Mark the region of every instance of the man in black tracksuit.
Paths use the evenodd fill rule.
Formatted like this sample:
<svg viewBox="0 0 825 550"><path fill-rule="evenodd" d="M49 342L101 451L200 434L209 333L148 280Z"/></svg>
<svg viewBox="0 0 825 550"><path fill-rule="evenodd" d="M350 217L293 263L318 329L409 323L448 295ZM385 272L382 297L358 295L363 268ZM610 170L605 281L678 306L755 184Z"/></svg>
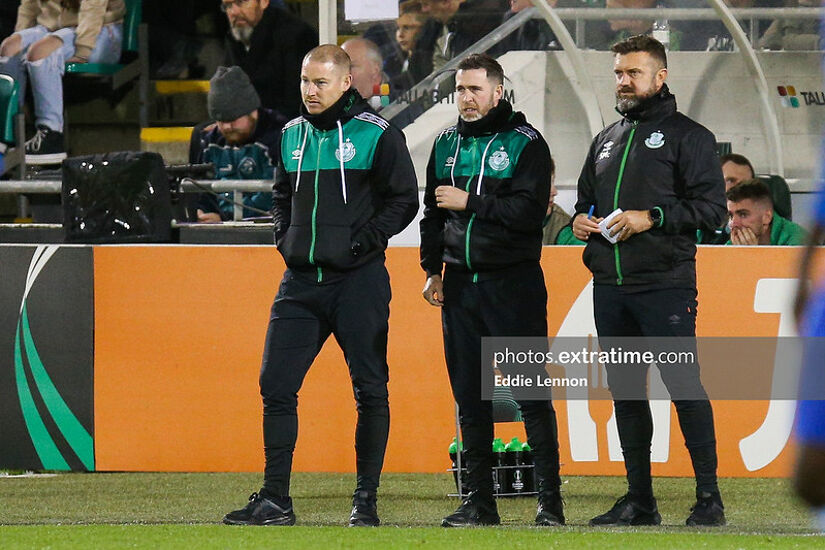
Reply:
<svg viewBox="0 0 825 550"><path fill-rule="evenodd" d="M292 458L297 435L297 395L308 369L327 338L333 333L344 353L352 380L358 415L355 438L357 480L349 526L378 526L376 498L389 429L387 345L390 287L384 260L388 239L412 222L418 207L418 191L413 165L402 133L374 112L351 86L350 59L339 46L322 45L306 54L300 78L305 113L284 126L275 178L273 216L276 245L288 265L272 307L260 378L264 409L263 426L266 464L263 489L253 494L247 507L226 515L224 522L232 524L291 525L296 521L288 491Z"/></svg>
<svg viewBox="0 0 825 550"><path fill-rule="evenodd" d="M594 316L602 350L624 344L612 337L687 337L679 341L695 354L696 288L695 237L697 229L712 230L720 225L725 215L724 183L712 132L676 111L676 101L664 82L667 75L665 50L659 42L646 36L636 36L614 45L617 109L624 118L603 130L593 141L578 182L578 199L572 227L575 236L588 242L582 258L594 276ZM653 494L650 470L650 450L653 426L649 406L644 394L648 366L634 367L615 365L607 368L627 474L628 491L609 512L591 519L591 525L655 525L661 522ZM717 459L712 409L700 381L698 364L659 367L674 403L696 476L696 503L687 521L687 525L721 525L726 521L716 479ZM619 241L614 245L601 235L598 223L616 209L624 211L612 220L609 230Z"/></svg>
<svg viewBox="0 0 825 550"><path fill-rule="evenodd" d="M503 69L491 56L476 54L461 61L456 74L456 94L460 117L457 125L443 131L437 138L428 164L424 217L421 223L421 264L428 278L422 295L432 305L441 306L447 366L454 397L459 406L470 493L455 513L443 519L442 526L449 527L496 524L500 522L493 496L492 464L493 417L491 401L482 401L482 375L487 367L482 364L481 343L484 336L516 336L547 337L546 308L547 295L540 261L543 220L549 198L551 166L550 150L540 134L502 98ZM538 525L559 525L565 523L559 490L559 458L555 412L549 399L544 401L520 401L520 405L539 481ZM447 264L442 284L442 268Z"/></svg>

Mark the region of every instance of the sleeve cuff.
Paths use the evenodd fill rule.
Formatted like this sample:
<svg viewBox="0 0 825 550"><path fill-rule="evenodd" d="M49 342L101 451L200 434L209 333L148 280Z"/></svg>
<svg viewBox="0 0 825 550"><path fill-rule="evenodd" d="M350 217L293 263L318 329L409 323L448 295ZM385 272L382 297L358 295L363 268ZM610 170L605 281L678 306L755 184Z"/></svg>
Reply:
<svg viewBox="0 0 825 550"><path fill-rule="evenodd" d="M465 209L470 212L477 213L481 207L482 203L481 196L471 193L469 193L467 204Z"/></svg>

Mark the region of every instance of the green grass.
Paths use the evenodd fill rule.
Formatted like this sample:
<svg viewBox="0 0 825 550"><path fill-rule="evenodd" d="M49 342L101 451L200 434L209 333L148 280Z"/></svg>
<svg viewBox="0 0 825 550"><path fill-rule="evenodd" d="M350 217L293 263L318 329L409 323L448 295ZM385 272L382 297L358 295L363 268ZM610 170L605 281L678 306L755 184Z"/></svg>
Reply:
<svg viewBox="0 0 825 550"><path fill-rule="evenodd" d="M292 486L298 526L291 528L249 528L218 525L223 514L245 504L246 496L260 485L258 474L69 474L40 478L0 478L0 548L103 548L128 547L151 548L362 548L369 545L382 548L562 547L635 548L822 548L825 541L811 530L807 512L791 496L786 479L726 479L721 482L728 520L727 527L715 529L688 528L683 525L693 501L693 482L689 479L660 478L654 482L664 526L638 529L595 529L585 526L589 518L608 509L624 489L624 479L608 477L567 477L564 489L568 527L542 530L531 526L536 507L533 498L499 499L503 527L451 531L437 527L441 517L453 511L458 501L444 495L451 490L451 478L444 474L384 474L378 504L384 527L377 529L342 529L349 512L354 476L342 474L295 474Z"/></svg>

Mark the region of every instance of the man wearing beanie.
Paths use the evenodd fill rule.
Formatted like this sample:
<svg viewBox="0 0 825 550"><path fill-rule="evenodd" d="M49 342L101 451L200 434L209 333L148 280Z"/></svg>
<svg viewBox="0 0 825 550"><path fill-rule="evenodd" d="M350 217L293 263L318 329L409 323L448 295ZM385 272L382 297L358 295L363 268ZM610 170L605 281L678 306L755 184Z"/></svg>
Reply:
<svg viewBox="0 0 825 550"><path fill-rule="evenodd" d="M351 64L346 52L334 45L322 45L310 51L304 58L301 71L302 116L290 121L282 132L273 193L275 242L287 266L271 311L260 377L265 455L264 483L259 492L252 494L246 507L225 515L224 523L246 525L293 525L295 520L290 493L291 462L297 435L297 395L307 371L327 338L332 334L345 354L357 407L355 438L357 480L349 526L378 526L376 497L389 430L387 343L390 294L389 276L384 264L388 239L403 230L413 219L419 206L414 168L402 133L374 112L352 86Z"/></svg>
<svg viewBox="0 0 825 550"><path fill-rule="evenodd" d="M427 169L424 217L421 222L421 265L427 276L423 297L430 305L441 307L446 361L452 391L457 403L466 458L468 494L455 512L442 520L443 527L464 527L500 524L494 495L492 442L494 431L492 401L482 399L482 379L488 371L492 377L492 365L484 362L481 349L483 337L547 337L546 305L547 295L541 264L542 225L549 200L552 164L549 148L541 134L502 97L504 73L498 62L487 54L472 54L457 65L455 93L459 116L457 124L445 130L435 140ZM556 415L548 394L544 400L518 400L530 446L533 452L538 490L536 525L550 527L565 524L560 492L559 463Z"/></svg>
<svg viewBox="0 0 825 550"><path fill-rule="evenodd" d="M190 163L214 163L217 179L269 179L273 178L278 139L285 120L282 116L268 109L261 108L259 97L246 74L238 66L228 67L219 67L210 82L210 90L208 96L208 112L212 121L195 127L191 135L189 157ZM203 194L199 197L197 205L197 217L199 222L219 222L233 219L234 205L232 192L219 195ZM270 192L243 193L243 218L267 215L271 210L272 200Z"/></svg>

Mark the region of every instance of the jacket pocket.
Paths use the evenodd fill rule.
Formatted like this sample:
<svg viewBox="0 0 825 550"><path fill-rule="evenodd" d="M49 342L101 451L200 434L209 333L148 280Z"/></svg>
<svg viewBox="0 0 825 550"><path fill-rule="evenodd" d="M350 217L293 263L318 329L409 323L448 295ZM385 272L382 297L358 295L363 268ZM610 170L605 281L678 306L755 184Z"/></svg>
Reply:
<svg viewBox="0 0 825 550"><path fill-rule="evenodd" d="M309 260L309 255L311 240L311 230L309 226L305 225L290 225L278 241L276 245L283 258L287 265L296 266L306 265Z"/></svg>
<svg viewBox="0 0 825 550"><path fill-rule="evenodd" d="M317 227L313 257L315 265L344 269L351 267L355 259L352 253L352 235L349 225L337 224L339 225L325 224Z"/></svg>

